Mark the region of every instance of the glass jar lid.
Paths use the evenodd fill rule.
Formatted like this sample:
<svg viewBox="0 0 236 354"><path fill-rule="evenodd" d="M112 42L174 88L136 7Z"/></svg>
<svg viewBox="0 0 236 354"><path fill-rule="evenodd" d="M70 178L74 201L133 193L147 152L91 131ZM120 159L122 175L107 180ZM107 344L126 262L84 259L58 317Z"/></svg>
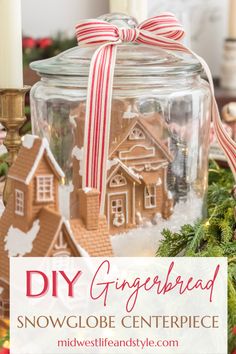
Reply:
<svg viewBox="0 0 236 354"><path fill-rule="evenodd" d="M121 77L128 76L142 77L167 75L192 74L202 71L202 65L194 58L190 55L166 51L157 47L134 43L125 43L118 45L115 72L115 76ZM92 56L98 47L97 46L89 47L83 47L77 46L49 59L38 61L31 63L30 67L41 75L72 76L87 77L89 73L89 69ZM113 23L119 27L133 28L138 25L134 18L121 14L109 14L101 17L100 19Z"/></svg>

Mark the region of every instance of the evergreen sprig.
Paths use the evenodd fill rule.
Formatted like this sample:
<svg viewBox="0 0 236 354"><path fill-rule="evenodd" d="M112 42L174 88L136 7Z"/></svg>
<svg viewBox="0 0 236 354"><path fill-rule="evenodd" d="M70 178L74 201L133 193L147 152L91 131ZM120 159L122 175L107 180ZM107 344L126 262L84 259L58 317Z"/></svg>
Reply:
<svg viewBox="0 0 236 354"><path fill-rule="evenodd" d="M230 171L219 167L215 162L211 162L209 170L209 183L207 203L208 207L208 214L206 219L197 222L193 225L183 225L178 233L166 229L162 231L163 239L157 252L157 256L166 257L184 256L201 257L228 257L228 335L229 353L236 348L236 241L234 234L236 226L234 211L236 207L236 201L231 192L234 184L234 180Z"/></svg>

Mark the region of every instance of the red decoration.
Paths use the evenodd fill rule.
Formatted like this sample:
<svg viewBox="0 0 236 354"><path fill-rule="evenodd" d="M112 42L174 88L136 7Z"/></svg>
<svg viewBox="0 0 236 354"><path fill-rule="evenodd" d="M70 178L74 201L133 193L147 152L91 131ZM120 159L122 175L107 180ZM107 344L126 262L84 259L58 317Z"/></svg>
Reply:
<svg viewBox="0 0 236 354"><path fill-rule="evenodd" d="M230 353L232 354L236 354L236 349L235 349ZM0 354L1 354L1 353L0 352Z"/></svg>
<svg viewBox="0 0 236 354"><path fill-rule="evenodd" d="M235 325L232 329L232 334L235 335L236 335L236 327Z"/></svg>
<svg viewBox="0 0 236 354"><path fill-rule="evenodd" d="M53 42L54 41L50 38L46 37L47 38L42 38L37 41L37 43L39 47L44 49L45 48L52 46Z"/></svg>
<svg viewBox="0 0 236 354"><path fill-rule="evenodd" d="M0 350L0 354L10 354L10 349L6 348L1 348Z"/></svg>
<svg viewBox="0 0 236 354"><path fill-rule="evenodd" d="M31 49L35 47L36 46L36 42L33 38L29 37L24 37L22 41L23 49Z"/></svg>

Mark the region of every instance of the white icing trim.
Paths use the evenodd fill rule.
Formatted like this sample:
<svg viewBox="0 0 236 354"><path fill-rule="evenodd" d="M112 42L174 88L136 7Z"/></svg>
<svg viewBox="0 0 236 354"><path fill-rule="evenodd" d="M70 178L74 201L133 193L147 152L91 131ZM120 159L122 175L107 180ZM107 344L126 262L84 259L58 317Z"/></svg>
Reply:
<svg viewBox="0 0 236 354"><path fill-rule="evenodd" d="M77 248L82 257L89 257L89 254L78 244L77 243L74 237L73 230L72 232L71 226L68 220L67 220L63 218L62 221L64 224L66 228L66 229L70 236L72 241Z"/></svg>
<svg viewBox="0 0 236 354"><path fill-rule="evenodd" d="M133 223L135 226L135 221L136 207L135 208L136 204L136 190L135 181L133 184L133 196L132 200L133 206Z"/></svg>
<svg viewBox="0 0 236 354"><path fill-rule="evenodd" d="M130 133L128 138L130 138L128 139L132 141L137 140L135 141L140 140L145 140L145 135L142 129L138 128L139 127L134 127L132 131Z"/></svg>
<svg viewBox="0 0 236 354"><path fill-rule="evenodd" d="M169 162L165 159L157 160L159 159L155 160L154 160L150 162L153 165L157 165L157 163L159 167L159 164L166 163L168 166ZM137 161L134 162L129 162L129 166L134 167L138 165L143 165L146 163L142 161L139 162Z"/></svg>
<svg viewBox="0 0 236 354"><path fill-rule="evenodd" d="M64 173L56 161L50 149L49 144L46 138L41 139L41 145L38 154L30 171L28 175L25 180L23 180L9 174L9 177L15 180L17 180L26 184L27 185L29 185L33 177L42 158L45 151L46 151L47 155L58 174L61 178L65 177ZM26 135L25 138L30 140L31 135L30 134L28 139L28 135ZM40 139L37 137L33 136L35 140L36 139Z"/></svg>
<svg viewBox="0 0 236 354"><path fill-rule="evenodd" d="M60 231L59 234L58 241L55 245L54 248L57 250L63 250L67 248L68 246L67 242L64 239L62 231Z"/></svg>
<svg viewBox="0 0 236 354"><path fill-rule="evenodd" d="M115 188L127 185L127 181L125 177L119 174L116 174L110 181L110 187Z"/></svg>
<svg viewBox="0 0 236 354"><path fill-rule="evenodd" d="M20 216L24 216L24 192L22 190L16 189L15 190L15 214Z"/></svg>
<svg viewBox="0 0 236 354"><path fill-rule="evenodd" d="M37 177L36 175L37 183L37 187L36 185L37 193L37 201L40 202L50 202L54 200L53 191L53 182L54 176L52 175L38 175ZM47 180L49 183L49 188L50 188L48 192L50 193L50 195L47 199L47 197L45 197L45 193L47 193L46 189L45 191L45 186ZM43 194L43 196L40 195ZM41 191L40 189L41 187Z"/></svg>
<svg viewBox="0 0 236 354"><path fill-rule="evenodd" d="M162 168L166 168L167 167L169 163L167 162L165 163L163 163L155 167L150 164L151 165L149 170L147 171L156 171ZM142 172L142 171L146 170L146 166L145 165L139 168L134 166L133 169L138 172Z"/></svg>
<svg viewBox="0 0 236 354"><path fill-rule="evenodd" d="M147 135L152 141L162 152L167 158L167 160L172 161L173 161L173 157L171 153L167 149L167 151L161 146L159 141L150 133L142 123L140 120L136 120L130 128L130 129L125 136L112 150L109 155L110 156L116 151L117 151L121 144L127 139L129 135L131 130L137 125L143 129L145 134L147 134Z"/></svg>
<svg viewBox="0 0 236 354"><path fill-rule="evenodd" d="M107 182L107 184L116 173L120 166L121 167L126 171L128 175L129 175L133 178L140 184L141 184L140 179L142 179L142 176L134 172L132 168L131 167L127 167L123 162L118 159L116 159L117 161L118 162L116 167L109 177L108 176Z"/></svg>
<svg viewBox="0 0 236 354"><path fill-rule="evenodd" d="M149 187L145 186L144 191L144 205L145 209L152 209L156 208L157 202L157 194L156 185L151 185L150 187L154 189L154 194L148 194L148 188ZM151 198L153 198L154 197L155 204L151 204ZM147 201L149 201L148 205L147 206Z"/></svg>
<svg viewBox="0 0 236 354"><path fill-rule="evenodd" d="M90 187L87 187L83 188L84 193L86 194L91 192L92 190L92 188Z"/></svg>
<svg viewBox="0 0 236 354"><path fill-rule="evenodd" d="M140 144L138 144L133 146L128 150L124 151L120 151L119 154L119 158L122 160L139 160L143 158L155 157L155 149L156 148L152 147L149 148L144 145ZM122 155L131 153L134 149L138 148L140 147L147 151L148 152L144 155L135 156L137 155L132 156L128 156L122 157Z"/></svg>
<svg viewBox="0 0 236 354"><path fill-rule="evenodd" d="M124 192L118 192L112 193L108 193L108 205L107 209L108 209L107 215L108 225L110 225L110 198L113 196L125 195L125 200L126 204L125 208L126 212L126 225L128 222L128 214L129 216L128 211L128 192L126 191Z"/></svg>

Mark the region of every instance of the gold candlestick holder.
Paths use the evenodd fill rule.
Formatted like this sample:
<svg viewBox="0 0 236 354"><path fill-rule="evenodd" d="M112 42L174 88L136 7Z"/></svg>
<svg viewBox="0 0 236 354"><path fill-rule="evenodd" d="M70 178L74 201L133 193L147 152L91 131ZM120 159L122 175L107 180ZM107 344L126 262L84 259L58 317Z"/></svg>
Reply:
<svg viewBox="0 0 236 354"><path fill-rule="evenodd" d="M26 93L30 90L30 86L26 86L21 89L0 89L0 123L5 127L7 134L4 143L8 151L8 155L7 162L10 167L16 159L19 150L21 145L21 139L19 131L26 119L25 114L25 97ZM6 179L3 195L3 201L6 206L6 204L8 199L11 192L11 187L10 183L8 179Z"/></svg>

